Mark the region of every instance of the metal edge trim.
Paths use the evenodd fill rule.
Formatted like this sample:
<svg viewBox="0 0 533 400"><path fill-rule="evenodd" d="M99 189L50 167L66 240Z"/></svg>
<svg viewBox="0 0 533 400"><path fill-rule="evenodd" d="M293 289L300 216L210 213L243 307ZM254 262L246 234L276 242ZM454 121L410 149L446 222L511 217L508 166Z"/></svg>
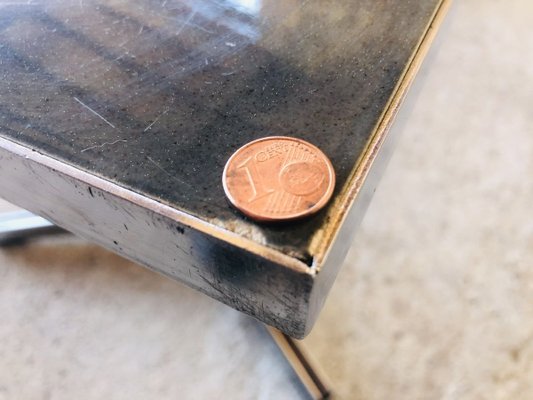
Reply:
<svg viewBox="0 0 533 400"><path fill-rule="evenodd" d="M330 210L335 209L335 213L328 211L329 222L315 247L310 249L310 253L314 256L313 268L319 273L332 247L332 244L339 233L342 225L346 219L350 210L358 199L358 195L377 156L400 107L426 56L437 33L445 18L453 0L442 0L436 8L427 26L425 34L420 39L381 116L365 148L350 175L341 193Z"/></svg>

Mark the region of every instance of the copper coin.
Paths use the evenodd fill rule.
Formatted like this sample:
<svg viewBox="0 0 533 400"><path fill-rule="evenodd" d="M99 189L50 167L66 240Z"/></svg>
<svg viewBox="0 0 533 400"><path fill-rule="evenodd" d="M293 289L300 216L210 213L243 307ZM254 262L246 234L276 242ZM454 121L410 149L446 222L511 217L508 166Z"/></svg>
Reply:
<svg viewBox="0 0 533 400"><path fill-rule="evenodd" d="M304 217L319 211L331 198L335 183L334 169L328 158L315 146L303 140L290 137L275 136L262 138L251 142L238 149L228 160L223 173L223 186L226 194L232 204L243 213L254 219L264 221L280 221Z"/></svg>

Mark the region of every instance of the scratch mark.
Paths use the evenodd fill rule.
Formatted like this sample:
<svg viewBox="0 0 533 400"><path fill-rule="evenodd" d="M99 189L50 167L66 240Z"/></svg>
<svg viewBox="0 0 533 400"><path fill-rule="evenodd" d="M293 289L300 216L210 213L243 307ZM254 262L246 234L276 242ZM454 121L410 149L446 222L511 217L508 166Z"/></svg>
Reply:
<svg viewBox="0 0 533 400"><path fill-rule="evenodd" d="M191 185L184 181L171 174L157 163L151 157L147 156L147 159L159 169L175 181L188 186L192 186Z"/></svg>
<svg viewBox="0 0 533 400"><path fill-rule="evenodd" d="M190 14L180 27L176 33L175 35L177 36L182 32L185 27L185 26L189 25L190 22L195 15L196 13L196 11L194 11L190 13Z"/></svg>
<svg viewBox="0 0 533 400"><path fill-rule="evenodd" d="M122 47L131 41L129 40L131 39L126 39L128 40L125 40L118 45L118 47Z"/></svg>
<svg viewBox="0 0 533 400"><path fill-rule="evenodd" d="M29 1L27 2L8 2L0 4L0 8L6 6L36 6L40 5L37 3L33 3Z"/></svg>
<svg viewBox="0 0 533 400"><path fill-rule="evenodd" d="M105 122L110 126L115 129L117 128L110 122L101 115L91 108L85 104L80 100L76 97L74 97L75 100L85 108L95 115L97 116Z"/></svg>
<svg viewBox="0 0 533 400"><path fill-rule="evenodd" d="M220 74L223 76L230 76L236 73L236 71L230 71L232 72L227 72Z"/></svg>
<svg viewBox="0 0 533 400"><path fill-rule="evenodd" d="M128 141L123 139L119 139L112 142L104 142L103 144L97 145L92 146L85 149L81 150L81 154L82 153L89 150L97 148L101 148L107 145L113 145L117 143L122 142L126 143Z"/></svg>
<svg viewBox="0 0 533 400"><path fill-rule="evenodd" d="M203 276L201 275L199 275L200 278L212 288L222 296L222 298L228 299L231 300L231 296L225 293L218 287L216 285L214 282L212 282Z"/></svg>
<svg viewBox="0 0 533 400"><path fill-rule="evenodd" d="M113 60L114 62L119 60L129 54L129 53L127 50L125 53L117 57Z"/></svg>
<svg viewBox="0 0 533 400"><path fill-rule="evenodd" d="M210 34L214 34L215 32L204 27L191 21L194 16L196 13L196 11L193 11L186 19L186 20L182 22L182 25L178 30L176 34L178 36L182 29L186 26L192 27L207 33ZM173 21L176 22L180 22L180 20L175 18L176 17L170 17L163 15L158 15L161 17L167 20Z"/></svg>
<svg viewBox="0 0 533 400"><path fill-rule="evenodd" d="M207 29L195 23L189 22L188 25L192 27L196 28L202 31L210 34L214 34L216 32Z"/></svg>
<svg viewBox="0 0 533 400"><path fill-rule="evenodd" d="M19 136L21 134L31 127L31 124L27 124L24 129L18 132Z"/></svg>
<svg viewBox="0 0 533 400"><path fill-rule="evenodd" d="M157 117L155 118L153 122L148 125L144 130L143 132L145 132L149 130L159 119L167 113L168 113L169 109L167 109Z"/></svg>

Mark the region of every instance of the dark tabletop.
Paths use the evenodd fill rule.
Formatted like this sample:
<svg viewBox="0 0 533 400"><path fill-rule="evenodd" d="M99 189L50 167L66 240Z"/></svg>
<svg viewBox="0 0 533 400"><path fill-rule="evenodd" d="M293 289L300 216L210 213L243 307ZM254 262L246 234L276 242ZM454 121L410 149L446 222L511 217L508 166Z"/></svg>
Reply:
<svg viewBox="0 0 533 400"><path fill-rule="evenodd" d="M351 172L440 0L375 0L311 1L281 0L147 0L125 1L58 0L0 1L0 135L198 217L301 258L307 258L311 236L325 224L325 211L307 220L281 225L258 224L245 218L227 203L220 180L225 161L237 148L254 139L272 135L298 136L316 145L329 156L336 170L337 195Z"/></svg>

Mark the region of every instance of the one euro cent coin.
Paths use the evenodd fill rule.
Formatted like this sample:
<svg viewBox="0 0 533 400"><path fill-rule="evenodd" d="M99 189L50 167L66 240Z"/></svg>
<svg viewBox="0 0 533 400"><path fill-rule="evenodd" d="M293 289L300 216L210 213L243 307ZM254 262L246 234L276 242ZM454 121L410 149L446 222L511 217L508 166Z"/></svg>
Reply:
<svg viewBox="0 0 533 400"><path fill-rule="evenodd" d="M223 172L223 185L226 196L235 207L250 218L261 221L283 221L306 217L317 212L325 206L331 198L335 184L335 174L332 164L325 154L315 146L303 140L291 137L273 136L259 139L251 142L238 149L228 160Z"/></svg>

